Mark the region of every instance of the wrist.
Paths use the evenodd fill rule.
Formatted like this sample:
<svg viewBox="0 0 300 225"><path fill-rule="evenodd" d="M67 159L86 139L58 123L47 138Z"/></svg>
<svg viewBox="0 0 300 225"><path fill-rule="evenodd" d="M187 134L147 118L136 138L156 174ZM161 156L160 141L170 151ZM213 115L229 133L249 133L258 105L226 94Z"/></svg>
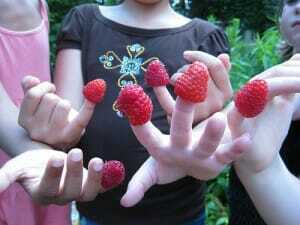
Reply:
<svg viewBox="0 0 300 225"><path fill-rule="evenodd" d="M274 176L279 176L279 174L282 174L288 172L288 171L279 154L278 154L269 165L261 169L257 169L257 167L249 167L246 163L244 164L240 163L242 162L234 163L234 167L238 176L243 183L247 185L248 184L259 183L274 179Z"/></svg>

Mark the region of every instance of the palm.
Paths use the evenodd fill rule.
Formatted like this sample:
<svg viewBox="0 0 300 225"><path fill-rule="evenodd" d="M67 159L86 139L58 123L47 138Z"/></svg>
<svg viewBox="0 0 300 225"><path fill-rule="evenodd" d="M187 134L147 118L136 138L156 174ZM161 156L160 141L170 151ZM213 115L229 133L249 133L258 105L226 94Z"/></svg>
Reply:
<svg viewBox="0 0 300 225"><path fill-rule="evenodd" d="M241 161L242 163L244 158L248 160L244 160L250 163L249 168L256 171L261 171L270 164L278 153L283 142L288 132L290 124L292 119L293 109L292 101L288 101L288 100L281 97L269 102L264 112L259 115L255 118L251 119L244 119L239 115L237 111L232 110L229 115L229 124L231 131L233 137L239 136L241 133L248 132L251 136L252 141L251 150L244 154ZM253 165L253 161L256 166L252 169L250 165ZM247 163L244 162L244 166L248 166Z"/></svg>
<svg viewBox="0 0 300 225"><path fill-rule="evenodd" d="M50 150L37 150L35 151L29 151L13 159L13 163L9 163L8 165L11 172L14 176L13 180L14 179L18 180L22 185L27 192L31 195L34 200L39 200L40 192L42 191L40 185L45 171L49 160L53 157L58 158L66 158L66 153Z"/></svg>

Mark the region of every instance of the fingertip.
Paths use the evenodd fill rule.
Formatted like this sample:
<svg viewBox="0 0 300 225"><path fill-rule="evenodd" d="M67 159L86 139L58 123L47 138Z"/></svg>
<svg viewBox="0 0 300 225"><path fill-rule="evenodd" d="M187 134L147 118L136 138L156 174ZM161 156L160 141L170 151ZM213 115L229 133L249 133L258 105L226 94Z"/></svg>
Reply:
<svg viewBox="0 0 300 225"><path fill-rule="evenodd" d="M64 160L62 158L56 157L54 157L50 159L50 163L51 167L55 168L59 168L63 167L64 163Z"/></svg>
<svg viewBox="0 0 300 225"><path fill-rule="evenodd" d="M183 52L183 54L184 58L185 56L189 56L194 52L190 50L187 50Z"/></svg>
<svg viewBox="0 0 300 225"><path fill-rule="evenodd" d="M70 159L74 162L79 162L81 161L83 157L83 153L81 149L75 148L71 150L68 155Z"/></svg>
<svg viewBox="0 0 300 225"><path fill-rule="evenodd" d="M248 133L246 133L242 135L236 140L234 151L237 155L241 155L246 152L250 150L251 148L252 141L251 139L251 135Z"/></svg>
<svg viewBox="0 0 300 225"><path fill-rule="evenodd" d="M89 109L94 109L96 105L96 104L92 102L85 98L84 102L84 106Z"/></svg>
<svg viewBox="0 0 300 225"><path fill-rule="evenodd" d="M174 86L175 86L175 84L178 78L184 74L180 72L178 72L174 74L173 75L170 80L170 84Z"/></svg>
<svg viewBox="0 0 300 225"><path fill-rule="evenodd" d="M95 172L99 172L103 169L104 163L102 159L98 158L93 158L90 162L90 166L92 167Z"/></svg>
<svg viewBox="0 0 300 225"><path fill-rule="evenodd" d="M207 126L212 132L217 133L221 132L223 133L226 127L226 118L224 114L219 112L217 113L215 113L211 119L209 119Z"/></svg>
<svg viewBox="0 0 300 225"><path fill-rule="evenodd" d="M125 193L125 194L122 198L120 202L123 207L128 208L135 206L143 197L144 196L131 196L133 195L129 193Z"/></svg>
<svg viewBox="0 0 300 225"><path fill-rule="evenodd" d="M22 86L22 87L24 91L25 92L29 89L35 86L40 83L40 80L36 77L29 75L28 75L24 77L21 82Z"/></svg>
<svg viewBox="0 0 300 225"><path fill-rule="evenodd" d="M230 56L228 54L224 53L221 54L217 57L221 60L227 71L229 71L231 68Z"/></svg>

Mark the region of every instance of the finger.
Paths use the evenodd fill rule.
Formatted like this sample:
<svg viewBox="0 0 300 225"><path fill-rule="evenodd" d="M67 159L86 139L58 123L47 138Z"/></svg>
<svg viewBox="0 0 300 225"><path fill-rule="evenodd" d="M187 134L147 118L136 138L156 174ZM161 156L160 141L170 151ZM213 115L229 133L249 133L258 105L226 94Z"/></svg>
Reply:
<svg viewBox="0 0 300 225"><path fill-rule="evenodd" d="M183 73L178 73L180 72L173 74L173 75L170 80L170 84L174 86L175 86L176 81L179 77L183 75Z"/></svg>
<svg viewBox="0 0 300 225"><path fill-rule="evenodd" d="M299 77L299 70L300 64L298 65L288 65L284 64L286 65L278 65L271 68L261 73L256 76L255 76L250 80L259 79L266 79L274 77Z"/></svg>
<svg viewBox="0 0 300 225"><path fill-rule="evenodd" d="M89 162L88 169L88 175L86 180L84 183L82 193L80 198L79 201L91 201L96 198L97 195L99 194L100 190L104 191L101 187L101 174L103 166L103 162L102 159L98 158L94 158Z"/></svg>
<svg viewBox="0 0 300 225"><path fill-rule="evenodd" d="M40 81L37 77L31 76L26 76L22 79L21 84L23 91L24 95L28 90L37 85L41 82Z"/></svg>
<svg viewBox="0 0 300 225"><path fill-rule="evenodd" d="M128 185L127 191L121 200L121 205L125 207L131 207L135 205L142 199L144 195L152 186L156 184L158 179L156 174L154 173L155 169L151 169L153 165L153 163L155 163L151 157L150 159L149 159L145 162L135 174L132 178Z"/></svg>
<svg viewBox="0 0 300 225"><path fill-rule="evenodd" d="M73 149L68 153L67 162L67 169L64 182L63 185L63 190L61 195L63 199L67 200L66 201L75 199L79 198L81 193L82 187L83 167L83 155L81 150L79 149Z"/></svg>
<svg viewBox="0 0 300 225"><path fill-rule="evenodd" d="M203 134L199 142L198 146L195 150L195 155L199 157L208 157L212 155L217 149L219 145L225 130L226 124L226 120L225 116L221 113L217 113L208 121Z"/></svg>
<svg viewBox="0 0 300 225"><path fill-rule="evenodd" d="M232 94L232 89L227 70L226 69L221 60L207 53L199 51L187 51L185 52L184 53L184 58L187 60L192 62L197 61L203 62L208 68L211 78L214 82L217 87L223 92L225 96L231 96Z"/></svg>
<svg viewBox="0 0 300 225"><path fill-rule="evenodd" d="M95 106L95 104L87 100L85 100L84 103L79 112L71 121L67 129L67 133L69 137L77 137L82 134L85 129L87 126L94 112Z"/></svg>
<svg viewBox="0 0 300 225"><path fill-rule="evenodd" d="M45 197L48 200L59 195L60 189L60 184L63 170L64 166L64 159L60 157L56 156L51 157L48 162L40 183L38 188L39 190L40 195Z"/></svg>
<svg viewBox="0 0 300 225"><path fill-rule="evenodd" d="M63 129L68 122L68 116L71 110L71 105L69 101L61 99L56 106L50 120L50 124L51 130L60 131L59 129Z"/></svg>
<svg viewBox="0 0 300 225"><path fill-rule="evenodd" d="M192 136L192 127L194 116L194 112L196 105L195 103L190 103L192 102L185 101L179 97L178 97L176 101L175 107L172 116L170 131L170 136L172 144L173 144L179 147L183 147L187 145L191 142Z"/></svg>
<svg viewBox="0 0 300 225"><path fill-rule="evenodd" d="M54 93L55 91L55 86L52 84L48 82L43 82L32 88L27 91L24 97L23 101L21 105L20 114L23 115L30 116L34 115L36 111L38 106L40 103L43 96L48 93Z"/></svg>
<svg viewBox="0 0 300 225"><path fill-rule="evenodd" d="M158 87L154 87L153 89L160 104L162 108L163 108L167 115L172 115L173 110L175 105L175 102L173 98L166 87L164 86L160 86Z"/></svg>
<svg viewBox="0 0 300 225"><path fill-rule="evenodd" d="M278 77L276 78L271 78L266 80L268 85L269 91L268 97L270 99L276 96L283 95L287 95L296 93L300 93L300 77Z"/></svg>
<svg viewBox="0 0 300 225"><path fill-rule="evenodd" d="M17 177L15 176L14 175L14 170L8 167L6 163L0 170L0 193L4 192L8 187L16 181Z"/></svg>
<svg viewBox="0 0 300 225"><path fill-rule="evenodd" d="M140 126L131 126L134 133L139 142L145 147L150 154L154 156L158 156L160 154L159 149L163 149L162 146L164 145L163 138L164 140L163 135L160 131L161 130L157 129L150 121L145 124Z"/></svg>
<svg viewBox="0 0 300 225"><path fill-rule="evenodd" d="M177 73L182 73L186 72L190 65L186 65L182 66L179 70L178 68Z"/></svg>
<svg viewBox="0 0 300 225"><path fill-rule="evenodd" d="M233 143L226 144L221 146L215 153L212 158L212 159L219 168L222 168L236 160L240 158L243 154L244 153L250 149L251 143L250 136L249 134L245 134L240 137L234 140Z"/></svg>
<svg viewBox="0 0 300 225"><path fill-rule="evenodd" d="M231 65L232 67L230 60L230 58L228 54L222 53L224 54L221 54L216 58L220 59L228 72L231 70Z"/></svg>
<svg viewBox="0 0 300 225"><path fill-rule="evenodd" d="M243 125L242 125L245 120L245 118L238 112L237 108L233 105L231 105L231 109L229 110L227 118L228 120L228 125L230 129L232 137L233 138L235 138L239 136L244 132L243 127Z"/></svg>
<svg viewBox="0 0 300 225"><path fill-rule="evenodd" d="M50 93L46 94L42 97L42 98L38 108L37 109L35 115L35 122L37 122L39 124L45 124L45 127L50 122L51 118L52 115L59 101L59 97L54 94Z"/></svg>
<svg viewBox="0 0 300 225"><path fill-rule="evenodd" d="M298 53L296 54L294 54L289 61L291 60L295 60L299 61L300 59L300 54Z"/></svg>

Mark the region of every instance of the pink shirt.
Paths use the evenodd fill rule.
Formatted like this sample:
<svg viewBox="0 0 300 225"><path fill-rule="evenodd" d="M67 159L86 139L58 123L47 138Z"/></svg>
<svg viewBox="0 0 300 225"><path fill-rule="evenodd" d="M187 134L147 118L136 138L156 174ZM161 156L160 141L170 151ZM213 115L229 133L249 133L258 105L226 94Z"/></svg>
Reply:
<svg viewBox="0 0 300 225"><path fill-rule="evenodd" d="M24 76L29 75L37 76L42 81L50 80L49 43L48 36L49 30L47 10L42 0L40 1L41 9L42 21L40 25L32 30L21 32L13 31L0 27L0 81L4 87L8 95L15 104L19 106L23 97L23 92L21 86L21 81ZM40 206L32 202L28 195L19 184L15 183L9 187L6 191L0 194L0 225L70 225L69 207L65 207L52 205L47 207ZM0 168L9 158L4 152L0 150Z"/></svg>
<svg viewBox="0 0 300 225"><path fill-rule="evenodd" d="M31 75L39 77L42 80L50 80L49 55L49 48L48 35L49 29L48 25L47 12L45 6L41 3L42 22L39 26L29 31L19 32L13 31L0 27L0 81L15 104L19 105L23 96L23 92L20 83L22 79L25 75Z"/></svg>

